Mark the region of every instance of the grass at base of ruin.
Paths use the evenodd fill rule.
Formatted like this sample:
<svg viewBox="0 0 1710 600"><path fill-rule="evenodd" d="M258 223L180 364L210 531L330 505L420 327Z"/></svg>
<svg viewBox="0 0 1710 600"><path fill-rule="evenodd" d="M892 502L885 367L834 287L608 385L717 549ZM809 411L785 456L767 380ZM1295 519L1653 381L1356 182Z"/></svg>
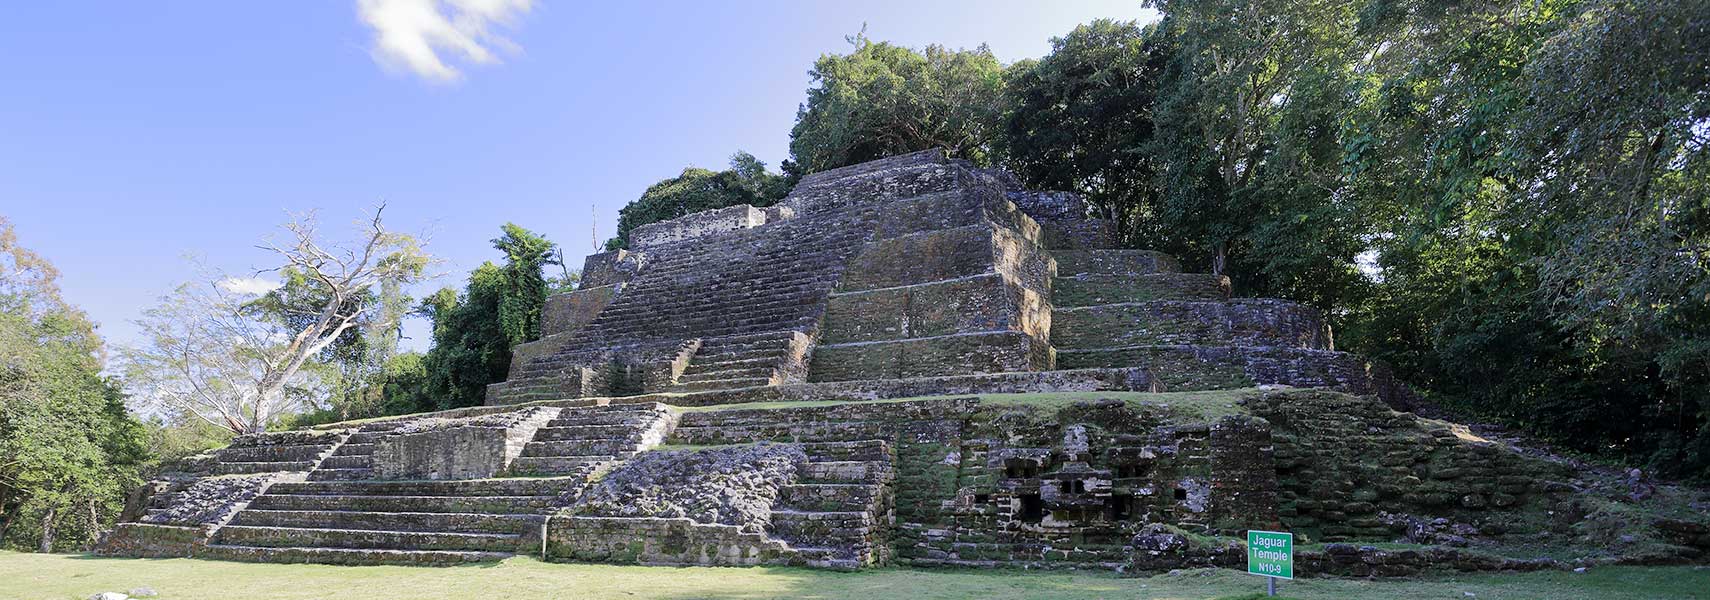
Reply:
<svg viewBox="0 0 1710 600"><path fill-rule="evenodd" d="M161 600L264 598L272 600L337 598L343 600L418 598L489 600L559 598L611 599L770 598L866 598L1095 599L1099 598L1194 599L1245 597L1263 589L1263 580L1228 570L1201 570L1143 578L1120 578L1108 573L887 569L856 573L838 573L792 568L678 568L544 563L522 556L501 563L443 568L421 567L350 567L291 564L259 564L179 559L130 559L0 552L0 598L23 600L80 600L100 592L152 588ZM1710 567L1603 567L1585 573L1557 572L1518 574L1441 575L1408 580L1309 579L1283 583L1282 596L1299 599L1361 598L1370 600L1444 598L1488 600L1594 598L1606 600L1710 597Z"/></svg>

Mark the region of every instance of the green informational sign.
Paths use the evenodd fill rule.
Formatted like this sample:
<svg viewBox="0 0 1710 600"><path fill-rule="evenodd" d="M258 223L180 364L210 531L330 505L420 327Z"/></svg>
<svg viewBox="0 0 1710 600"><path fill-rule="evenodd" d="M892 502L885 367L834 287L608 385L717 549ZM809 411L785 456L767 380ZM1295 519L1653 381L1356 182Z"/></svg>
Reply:
<svg viewBox="0 0 1710 600"><path fill-rule="evenodd" d="M1248 573L1282 579L1293 579L1293 562L1292 533L1287 533L1249 530L1247 539Z"/></svg>

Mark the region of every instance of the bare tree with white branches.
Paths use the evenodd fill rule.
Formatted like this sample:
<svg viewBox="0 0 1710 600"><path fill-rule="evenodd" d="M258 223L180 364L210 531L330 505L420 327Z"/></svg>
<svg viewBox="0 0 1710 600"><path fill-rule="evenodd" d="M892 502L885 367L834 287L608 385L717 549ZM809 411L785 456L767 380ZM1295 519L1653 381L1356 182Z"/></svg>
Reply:
<svg viewBox="0 0 1710 600"><path fill-rule="evenodd" d="M263 431L274 420L326 391L314 375L303 368L344 334L386 307L374 290L386 285L404 287L423 279L431 260L414 236L386 230L381 219L383 205L364 224L360 241L347 246L319 241L314 214L297 217L283 226L289 236L287 244L268 243L259 247L276 253L283 263L258 273L289 271L302 276L317 290L313 304L285 306L273 311L257 310L256 301L263 292L230 277L213 277L180 286L137 322L146 337L142 344L121 351L127 379L137 398L160 408L189 415L240 434Z"/></svg>

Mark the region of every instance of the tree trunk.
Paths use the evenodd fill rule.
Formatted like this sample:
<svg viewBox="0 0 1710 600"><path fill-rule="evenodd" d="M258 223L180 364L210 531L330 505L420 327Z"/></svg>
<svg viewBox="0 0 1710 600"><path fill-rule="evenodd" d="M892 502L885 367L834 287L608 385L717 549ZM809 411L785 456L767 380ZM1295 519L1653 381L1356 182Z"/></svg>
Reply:
<svg viewBox="0 0 1710 600"><path fill-rule="evenodd" d="M92 549L94 545L100 538L103 530L96 500L92 498L87 502L89 520L89 528L87 532L85 549Z"/></svg>
<svg viewBox="0 0 1710 600"><path fill-rule="evenodd" d="M56 508L49 508L44 515L42 523L42 531L39 552L44 553L51 553L53 549L54 536L55 530Z"/></svg>

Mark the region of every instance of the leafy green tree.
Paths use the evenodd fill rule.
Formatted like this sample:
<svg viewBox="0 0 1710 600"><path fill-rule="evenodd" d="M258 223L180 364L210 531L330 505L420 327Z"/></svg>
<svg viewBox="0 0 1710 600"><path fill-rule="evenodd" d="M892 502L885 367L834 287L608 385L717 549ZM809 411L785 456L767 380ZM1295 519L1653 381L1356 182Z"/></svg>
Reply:
<svg viewBox="0 0 1710 600"><path fill-rule="evenodd" d="M616 237L606 243L608 249L627 248L629 234L635 227L680 217L697 212L745 204L761 207L770 206L786 196L793 185L791 178L767 171L765 163L746 152L739 151L732 156L727 170L717 172L695 167L687 167L677 176L653 184L640 197L621 208Z"/></svg>
<svg viewBox="0 0 1710 600"><path fill-rule="evenodd" d="M88 548L121 511L125 492L141 482L139 472L150 458L145 428L128 413L118 383L101 375L104 348L89 319L62 299L57 288L57 271L45 260L18 245L15 232L7 221L0 217L0 458L0 545L30 548L45 552Z"/></svg>
<svg viewBox="0 0 1710 600"><path fill-rule="evenodd" d="M1364 282L1355 260L1373 233L1363 211L1337 192L1343 187L1341 118L1350 100L1355 12L1351 4L1324 0L1307 1L1163 0L1149 3L1167 15L1152 33L1158 44L1170 48L1152 118L1158 127L1151 143L1141 152L1155 161L1157 204L1146 230L1158 233L1151 245L1179 254L1191 263L1205 263L1212 272L1230 274L1245 294L1284 296L1332 310L1344 299L1358 294Z"/></svg>
<svg viewBox="0 0 1710 600"><path fill-rule="evenodd" d="M486 385L504 380L509 366L511 345L498 316L507 285L504 269L488 261L472 272L465 290L460 294L452 288L444 288L424 300L421 311L433 321L433 345L422 360L422 369L425 373L415 405L418 410L437 410L482 404Z"/></svg>
<svg viewBox="0 0 1710 600"><path fill-rule="evenodd" d="M1707 118L1706 45L1701 25L1706 2L1553 1L1372 3L1361 11L1359 85L1345 143L1346 194L1388 226L1374 241L1379 282L1368 302L1353 307L1343 341L1396 362L1409 378L1434 390L1442 402L1538 432L1567 447L1636 459L1676 474L1704 474L1710 466L1710 403L1705 394L1708 282L1704 257L1706 183L1703 125Z"/></svg>
<svg viewBox="0 0 1710 600"><path fill-rule="evenodd" d="M985 46L972 50L951 50L935 45L917 51L857 35L848 38L854 50L846 55L821 55L810 72L812 82L791 133L791 162L785 164L785 171L797 176L919 150L944 147L954 156L989 164L1002 113L1003 67Z"/></svg>
<svg viewBox="0 0 1710 600"><path fill-rule="evenodd" d="M506 286L497 312L501 327L511 346L539 339L541 314L548 292L548 284L543 267L558 263L554 252L555 244L536 234L511 223L503 225L503 236L492 240L494 247L505 254L506 260L503 271Z"/></svg>
<svg viewBox="0 0 1710 600"><path fill-rule="evenodd" d="M1001 137L1005 165L1032 188L1083 192L1104 218L1117 225L1119 236L1130 243L1155 242L1161 233L1141 226L1155 226L1158 163L1146 149L1154 140L1153 112L1162 73L1169 56L1168 42L1156 29L1131 22L1096 20L1052 41L1053 51L1043 59L1018 62L1008 69L1006 92L1008 106Z"/></svg>

